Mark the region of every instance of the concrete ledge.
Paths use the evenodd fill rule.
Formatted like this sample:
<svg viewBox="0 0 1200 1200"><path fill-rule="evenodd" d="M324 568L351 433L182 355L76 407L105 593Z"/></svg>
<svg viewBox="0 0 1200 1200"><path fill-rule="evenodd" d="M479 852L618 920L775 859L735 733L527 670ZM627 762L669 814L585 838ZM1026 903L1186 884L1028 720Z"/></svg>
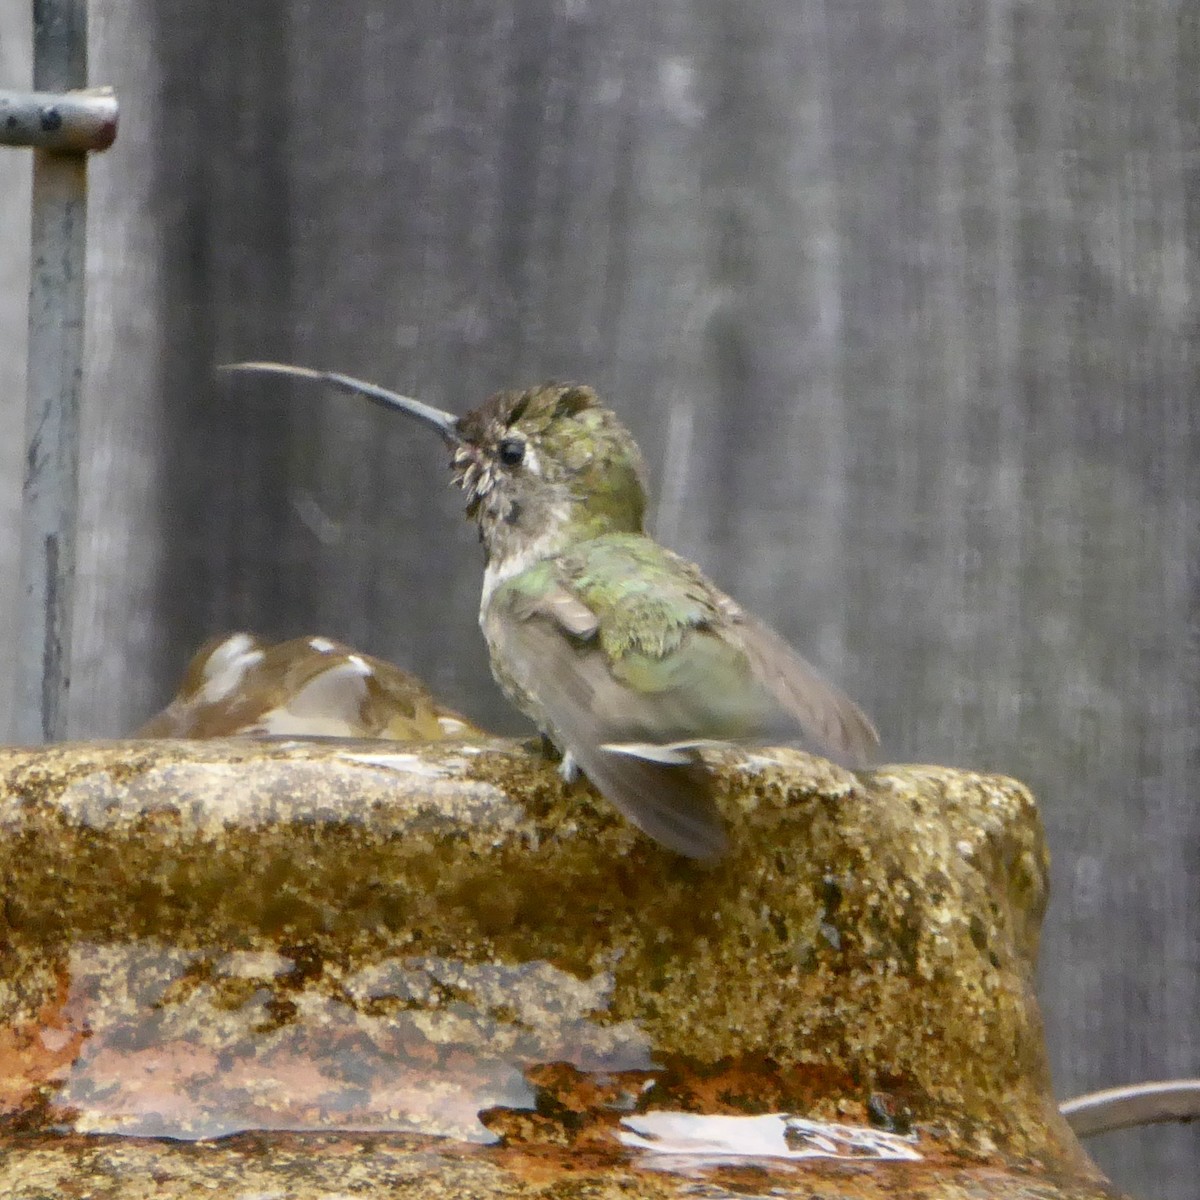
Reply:
<svg viewBox="0 0 1200 1200"><path fill-rule="evenodd" d="M858 1162L853 1188L822 1195L875 1196L867 1180L914 1172L928 1181L911 1196L1019 1196L1025 1171L1064 1197L1107 1194L1052 1102L1032 981L1048 862L1035 802L1015 781L936 767L897 767L856 774L791 750L715 756L733 849L716 867L677 858L640 835L583 784L565 787L550 764L512 743L225 740L92 743L0 752L0 878L4 878L0 1111L10 1127L203 1139L240 1130L372 1129L392 1140L354 1144L353 1158L409 1153L397 1131L436 1137L449 1173L508 1170L516 1154L577 1174L583 1161L645 1177L644 1195L674 1195L655 1166L698 1162L686 1119L657 1134L653 1114L782 1115L776 1168L838 1174L843 1156ZM11 1144L32 1171L163 1156L212 1167L212 1150L44 1139ZM972 1192L947 1190L949 1172L980 1171ZM526 1195L515 1176L503 1188L443 1194ZM708 1147L706 1165L720 1171L728 1149Z"/></svg>

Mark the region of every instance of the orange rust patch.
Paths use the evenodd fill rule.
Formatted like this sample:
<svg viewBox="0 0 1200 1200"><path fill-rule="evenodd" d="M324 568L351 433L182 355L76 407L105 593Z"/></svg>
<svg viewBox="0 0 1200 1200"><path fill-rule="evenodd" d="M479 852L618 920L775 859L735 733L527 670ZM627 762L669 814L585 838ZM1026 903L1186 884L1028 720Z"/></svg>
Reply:
<svg viewBox="0 0 1200 1200"><path fill-rule="evenodd" d="M67 1010L70 981L68 967L63 962L54 971L55 989L32 1020L0 1029L0 1129L11 1130L32 1128L72 1119L70 1111L55 1109L51 1095L78 1056L88 1035L87 1030L74 1022Z"/></svg>

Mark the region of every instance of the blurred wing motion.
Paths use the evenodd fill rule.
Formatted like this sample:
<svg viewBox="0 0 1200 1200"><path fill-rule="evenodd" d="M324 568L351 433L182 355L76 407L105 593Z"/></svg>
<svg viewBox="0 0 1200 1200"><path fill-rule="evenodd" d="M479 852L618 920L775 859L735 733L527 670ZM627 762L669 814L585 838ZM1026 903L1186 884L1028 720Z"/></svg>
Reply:
<svg viewBox="0 0 1200 1200"><path fill-rule="evenodd" d="M559 745L570 752L598 790L633 823L662 844L689 857L716 859L726 848L726 835L712 794L712 775L701 766L697 751L709 744L742 741L794 741L798 736L844 763L857 764L869 759L879 741L870 723L851 701L827 683L777 635L748 616L687 563L645 539L617 535L581 545L557 559L542 561L497 589L485 624L505 669ZM643 578L654 573L647 585L607 586L602 581Z"/></svg>

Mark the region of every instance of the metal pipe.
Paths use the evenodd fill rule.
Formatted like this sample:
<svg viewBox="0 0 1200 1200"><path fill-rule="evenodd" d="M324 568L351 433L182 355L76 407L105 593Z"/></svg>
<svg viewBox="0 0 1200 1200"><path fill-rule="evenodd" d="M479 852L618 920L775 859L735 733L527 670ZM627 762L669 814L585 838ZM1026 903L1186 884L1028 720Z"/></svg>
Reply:
<svg viewBox="0 0 1200 1200"><path fill-rule="evenodd" d="M34 92L0 91L0 145L35 147L53 151L81 153L86 151L107 149L115 139L117 131L118 107L113 88L103 87L65 92Z"/></svg>
<svg viewBox="0 0 1200 1200"><path fill-rule="evenodd" d="M1060 1105L1060 1110L1078 1137L1088 1137L1124 1128L1160 1123L1181 1122L1185 1123L1200 1120L1200 1079L1179 1079L1118 1087L1077 1097Z"/></svg>
<svg viewBox="0 0 1200 1200"><path fill-rule="evenodd" d="M18 741L37 742L66 737L78 505L79 424L84 318L87 176L85 152L60 153L39 147L34 150L27 394L18 622L13 729ZM34 36L34 90L40 92L64 92L87 86L87 0L33 0Z"/></svg>

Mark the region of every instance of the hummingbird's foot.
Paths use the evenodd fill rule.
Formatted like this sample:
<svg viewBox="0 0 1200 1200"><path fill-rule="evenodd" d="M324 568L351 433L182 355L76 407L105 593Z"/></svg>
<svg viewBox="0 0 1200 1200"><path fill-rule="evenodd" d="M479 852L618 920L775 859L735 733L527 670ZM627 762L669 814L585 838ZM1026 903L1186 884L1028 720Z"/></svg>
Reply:
<svg viewBox="0 0 1200 1200"><path fill-rule="evenodd" d="M528 739L525 744L531 752L539 752L547 759L561 758L557 770L564 782L568 784L574 783L580 775L580 769L572 754L568 751L561 752L553 739L544 733L540 733L536 737Z"/></svg>
<svg viewBox="0 0 1200 1200"><path fill-rule="evenodd" d="M568 750L564 752L558 768L558 772L565 783L572 784L579 778L580 772L579 766L571 752Z"/></svg>

